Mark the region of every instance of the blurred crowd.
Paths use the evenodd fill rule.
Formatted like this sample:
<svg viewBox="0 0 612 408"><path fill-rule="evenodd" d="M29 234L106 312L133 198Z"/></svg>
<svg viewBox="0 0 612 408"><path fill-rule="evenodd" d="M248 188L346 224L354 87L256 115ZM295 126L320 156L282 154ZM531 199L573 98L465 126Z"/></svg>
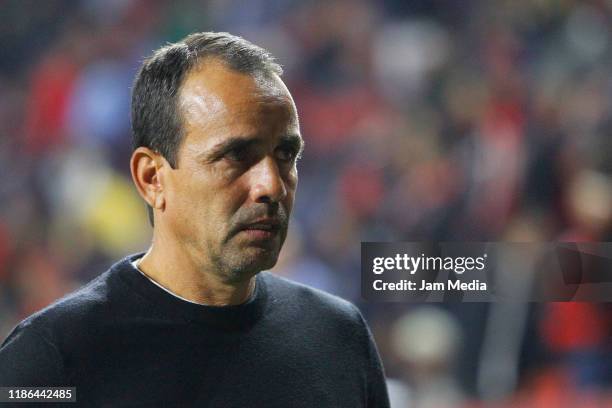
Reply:
<svg viewBox="0 0 612 408"><path fill-rule="evenodd" d="M131 83L141 60L154 49L194 31L229 31L270 49L284 68L284 78L297 103L306 149L299 166L300 182L291 232L275 272L353 300L361 307L377 338L395 407L612 407L612 307L608 304L572 303L528 304L377 304L360 301L360 241L612 241L612 2L604 0L409 0L248 0L175 1L113 0L3 1L0 7L0 292L0 341L21 319L91 279L121 257L147 248L151 234L144 205L131 185L128 163L131 148L129 113Z"/></svg>

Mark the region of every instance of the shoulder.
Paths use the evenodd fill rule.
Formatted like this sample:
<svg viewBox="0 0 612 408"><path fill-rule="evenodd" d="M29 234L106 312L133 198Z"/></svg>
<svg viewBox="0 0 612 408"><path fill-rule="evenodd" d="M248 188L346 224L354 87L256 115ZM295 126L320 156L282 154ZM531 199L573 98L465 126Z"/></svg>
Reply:
<svg viewBox="0 0 612 408"><path fill-rule="evenodd" d="M108 271L107 271L77 290L64 296L50 305L30 316L21 323L22 326L38 326L56 322L68 318L79 318L85 316L94 310L104 305L108 297Z"/></svg>
<svg viewBox="0 0 612 408"><path fill-rule="evenodd" d="M283 309L293 310L302 316L315 315L319 319L325 318L329 320L339 321L360 326L364 324L363 319L359 310L355 305L348 301L339 297L309 286L292 281L269 272L262 272L262 277L265 282L269 292L273 303L282 305Z"/></svg>
<svg viewBox="0 0 612 408"><path fill-rule="evenodd" d="M366 322L358 308L348 301L317 289L265 272L262 276L269 292L268 301L267 318L286 330L290 330L292 335L302 339L302 347L324 350L335 355L339 361L351 361L354 367L367 367L379 360L372 334Z"/></svg>
<svg viewBox="0 0 612 408"><path fill-rule="evenodd" d="M29 331L37 333L53 342L57 334L65 333L76 334L81 327L91 324L109 312L114 288L118 286L116 276L118 267L125 264L125 259L118 262L109 269L91 281L75 291L66 295L50 305L26 318L15 328L14 333Z"/></svg>
<svg viewBox="0 0 612 408"><path fill-rule="evenodd" d="M66 380L65 365L65 352L77 349L91 333L91 324L104 319L95 316L106 316L102 310L108 307L109 281L111 272L107 271L80 289L66 296L22 321L0 345L0 385L18 385L39 386L60 385Z"/></svg>

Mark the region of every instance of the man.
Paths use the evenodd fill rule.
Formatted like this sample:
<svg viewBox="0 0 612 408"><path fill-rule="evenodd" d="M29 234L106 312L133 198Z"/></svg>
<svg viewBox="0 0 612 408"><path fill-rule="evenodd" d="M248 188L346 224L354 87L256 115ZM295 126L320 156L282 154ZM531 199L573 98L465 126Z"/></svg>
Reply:
<svg viewBox="0 0 612 408"><path fill-rule="evenodd" d="M387 407L388 401L382 368L371 334L357 309L346 301L261 271L274 266L284 241L298 180L296 162L303 146L296 109L291 95L280 78L281 70L265 50L228 33L199 33L160 49L144 62L134 84L132 106L134 149L130 165L135 186L149 207L154 239L148 252L125 258L85 287L20 323L0 348L0 386L76 386L79 403L110 406L296 407Z"/></svg>

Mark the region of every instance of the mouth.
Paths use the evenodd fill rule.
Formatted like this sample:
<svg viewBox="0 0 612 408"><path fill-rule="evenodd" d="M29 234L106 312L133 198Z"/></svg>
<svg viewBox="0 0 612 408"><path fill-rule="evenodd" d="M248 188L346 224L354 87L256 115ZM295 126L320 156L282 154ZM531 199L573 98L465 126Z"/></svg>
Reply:
<svg viewBox="0 0 612 408"><path fill-rule="evenodd" d="M274 219L262 219L245 225L240 228L239 232L247 236L252 240L260 241L263 240L269 240L277 236L281 228L281 224L278 220Z"/></svg>

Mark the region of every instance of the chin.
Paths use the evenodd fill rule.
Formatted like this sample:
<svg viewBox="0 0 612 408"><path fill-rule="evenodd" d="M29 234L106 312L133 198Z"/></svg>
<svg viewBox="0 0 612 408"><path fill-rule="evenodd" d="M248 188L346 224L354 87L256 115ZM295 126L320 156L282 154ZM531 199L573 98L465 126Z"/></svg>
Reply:
<svg viewBox="0 0 612 408"><path fill-rule="evenodd" d="M284 234L280 234L275 240L255 240L233 239L228 242L212 259L218 270L228 279L232 281L242 281L250 278L262 271L270 269L276 265L284 239Z"/></svg>
<svg viewBox="0 0 612 408"><path fill-rule="evenodd" d="M251 278L261 271L270 269L276 265L278 259L279 251L265 250L261 248L250 248L247 254L243 253L237 260L236 256L232 259L225 258L230 261L224 263L222 270L225 270L231 281L240 281Z"/></svg>
<svg viewBox="0 0 612 408"><path fill-rule="evenodd" d="M251 257L245 264L245 269L250 269L254 274L264 270L270 269L276 265L279 255L279 251L273 251L265 250Z"/></svg>

